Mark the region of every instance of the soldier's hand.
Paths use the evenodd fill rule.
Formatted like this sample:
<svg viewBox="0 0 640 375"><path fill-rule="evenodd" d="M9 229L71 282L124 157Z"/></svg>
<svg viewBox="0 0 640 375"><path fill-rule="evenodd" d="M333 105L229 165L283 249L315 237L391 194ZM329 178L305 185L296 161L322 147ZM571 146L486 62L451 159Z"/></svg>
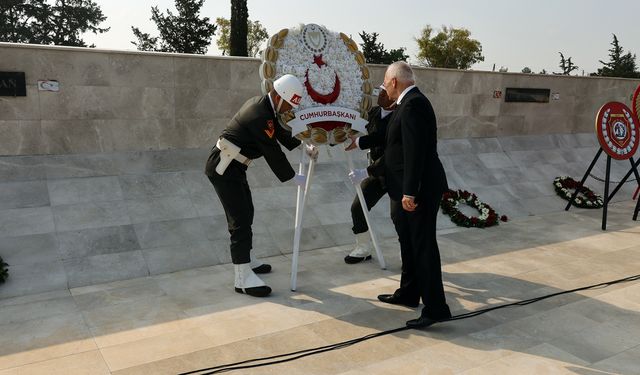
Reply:
<svg viewBox="0 0 640 375"><path fill-rule="evenodd" d="M358 146L356 141L358 137L354 135L350 134L349 133L349 137L352 143L345 148L346 151L350 151L357 148Z"/></svg>
<svg viewBox="0 0 640 375"><path fill-rule="evenodd" d="M318 159L319 151L317 147L311 144L306 144L304 145L306 154L315 162Z"/></svg>

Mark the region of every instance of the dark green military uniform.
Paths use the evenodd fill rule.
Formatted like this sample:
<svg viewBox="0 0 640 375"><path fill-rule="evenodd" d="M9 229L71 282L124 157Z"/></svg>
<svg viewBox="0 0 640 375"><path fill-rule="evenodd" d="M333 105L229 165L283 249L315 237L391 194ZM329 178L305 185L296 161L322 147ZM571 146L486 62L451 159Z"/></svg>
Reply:
<svg viewBox="0 0 640 375"><path fill-rule="evenodd" d="M290 150L300 145L300 141L291 137L291 133L282 128L278 123L275 113L268 96L250 98L234 116L221 136L235 145L241 148L240 153L247 158L254 159L264 156L269 166L282 183L295 177L295 172L281 148L280 143ZM246 176L247 166L235 160L230 163L223 175L218 175L215 169L220 161L220 149L214 147L207 161L205 173L213 185L225 211L227 219L229 232L231 236L231 256L234 264L250 263L250 251L252 247L252 232L251 227L253 222L254 210L250 191Z"/></svg>
<svg viewBox="0 0 640 375"><path fill-rule="evenodd" d="M370 149L369 157L371 162L381 159L384 155L384 143L387 127L391 114L387 114L384 118L381 118L381 107L377 106L369 110L369 122L366 126L368 134L359 138L358 142L360 149ZM369 176L361 182L361 186L366 204L369 211L387 192L383 176ZM351 212L353 225L352 230L354 234L364 233L369 229L358 197L356 196L351 206Z"/></svg>

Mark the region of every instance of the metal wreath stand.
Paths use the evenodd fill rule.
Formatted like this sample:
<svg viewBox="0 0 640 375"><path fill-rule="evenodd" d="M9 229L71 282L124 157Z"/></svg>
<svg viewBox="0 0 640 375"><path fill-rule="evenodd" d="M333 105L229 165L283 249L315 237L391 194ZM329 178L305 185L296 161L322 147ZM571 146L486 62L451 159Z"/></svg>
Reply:
<svg viewBox="0 0 640 375"><path fill-rule="evenodd" d="M310 158L307 172L305 176L306 158L304 144L301 151L298 173L307 177L304 189L298 185L296 203L295 226L293 245L293 250L291 270L291 291L296 291L298 266L299 262L300 242L302 231L302 225L305 205L309 194L314 171L315 161ZM375 249L379 264L381 269L386 269L386 265L370 218L369 211L359 182L355 187L369 230L370 236ZM350 172L355 170L351 151L343 151L345 152Z"/></svg>

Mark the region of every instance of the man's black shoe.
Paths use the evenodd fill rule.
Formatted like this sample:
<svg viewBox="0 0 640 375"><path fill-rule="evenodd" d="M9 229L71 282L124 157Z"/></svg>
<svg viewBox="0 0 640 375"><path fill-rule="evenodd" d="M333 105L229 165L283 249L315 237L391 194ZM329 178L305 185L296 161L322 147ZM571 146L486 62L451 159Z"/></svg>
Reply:
<svg viewBox="0 0 640 375"><path fill-rule="evenodd" d="M371 257L373 256L369 255L365 257L353 257L349 255L347 255L344 259L345 263L350 264L355 264L363 261L370 260L373 258Z"/></svg>
<svg viewBox="0 0 640 375"><path fill-rule="evenodd" d="M448 320L452 317L449 313L448 316L449 317L438 319L431 318L425 315L421 315L419 318L410 320L405 323L407 327L416 329L419 328L423 328L428 327L438 322L443 322Z"/></svg>
<svg viewBox="0 0 640 375"><path fill-rule="evenodd" d="M263 274L270 273L272 269L271 265L269 264L261 264L260 266L253 268L252 269L254 273L259 274Z"/></svg>
<svg viewBox="0 0 640 375"><path fill-rule="evenodd" d="M407 299L402 299L398 297L393 294L380 294L382 295L378 295L378 299L382 302L391 304L400 305L412 308L415 308L419 306L419 301L414 301L416 302L405 300Z"/></svg>

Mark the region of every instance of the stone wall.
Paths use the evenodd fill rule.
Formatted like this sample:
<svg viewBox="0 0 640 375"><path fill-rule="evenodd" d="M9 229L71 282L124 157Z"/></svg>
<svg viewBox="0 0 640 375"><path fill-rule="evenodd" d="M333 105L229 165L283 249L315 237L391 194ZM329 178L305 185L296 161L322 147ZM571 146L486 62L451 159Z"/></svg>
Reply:
<svg viewBox="0 0 640 375"><path fill-rule="evenodd" d="M0 43L0 71L25 71L28 88L26 97L0 97L0 155L64 154L205 147L211 145L234 113L247 98L260 93L257 70L259 63L257 59L154 53L145 53ZM432 100L439 122L439 136L443 138L496 137L516 135L589 132L593 127L595 113L601 105L612 100L630 103L630 95L638 84L638 80L592 78L465 71L438 69L416 69L418 85ZM547 88L561 96L547 104L509 103L493 97L494 89L503 91L507 87ZM40 79L54 79L60 82L61 92L38 91L36 83ZM374 83L381 83L385 66L371 66Z"/></svg>
<svg viewBox="0 0 640 375"><path fill-rule="evenodd" d="M210 146L245 98L258 93L257 60L48 47L30 47L0 44L0 71L26 71L29 96L20 98L0 97L0 255L11 265L9 281L0 288L0 299L230 262L228 233L224 211L203 171ZM439 119L439 151L451 188L468 189L517 223L520 218L564 209L565 202L555 195L551 181L562 174L580 178L598 149L592 128L596 109L607 100L626 100L639 81L417 69L419 84L432 100ZM301 245L302 251L354 243L349 207L356 193L348 180L344 153L340 147L322 147L306 210ZM292 248L296 187L292 182L280 183L262 158L251 164L248 173L255 208L254 249L259 256L289 254ZM545 87L560 94L560 100L545 104L511 104L493 98L493 90L512 86ZM396 236L389 215L389 202L386 196L371 211L375 229L382 239ZM37 91L37 79L58 79L62 85L59 93ZM438 220L439 233L461 230L440 213ZM628 169L628 162L613 162L612 180L618 181ZM629 200L636 184L630 183L616 196L616 200ZM381 82L384 66L372 66L373 82ZM604 176L604 157L593 172L596 177ZM603 184L590 179L587 185L602 194ZM355 155L357 166L365 166L364 152ZM292 163L297 162L298 152L288 153ZM486 230L489 235L502 227Z"/></svg>

